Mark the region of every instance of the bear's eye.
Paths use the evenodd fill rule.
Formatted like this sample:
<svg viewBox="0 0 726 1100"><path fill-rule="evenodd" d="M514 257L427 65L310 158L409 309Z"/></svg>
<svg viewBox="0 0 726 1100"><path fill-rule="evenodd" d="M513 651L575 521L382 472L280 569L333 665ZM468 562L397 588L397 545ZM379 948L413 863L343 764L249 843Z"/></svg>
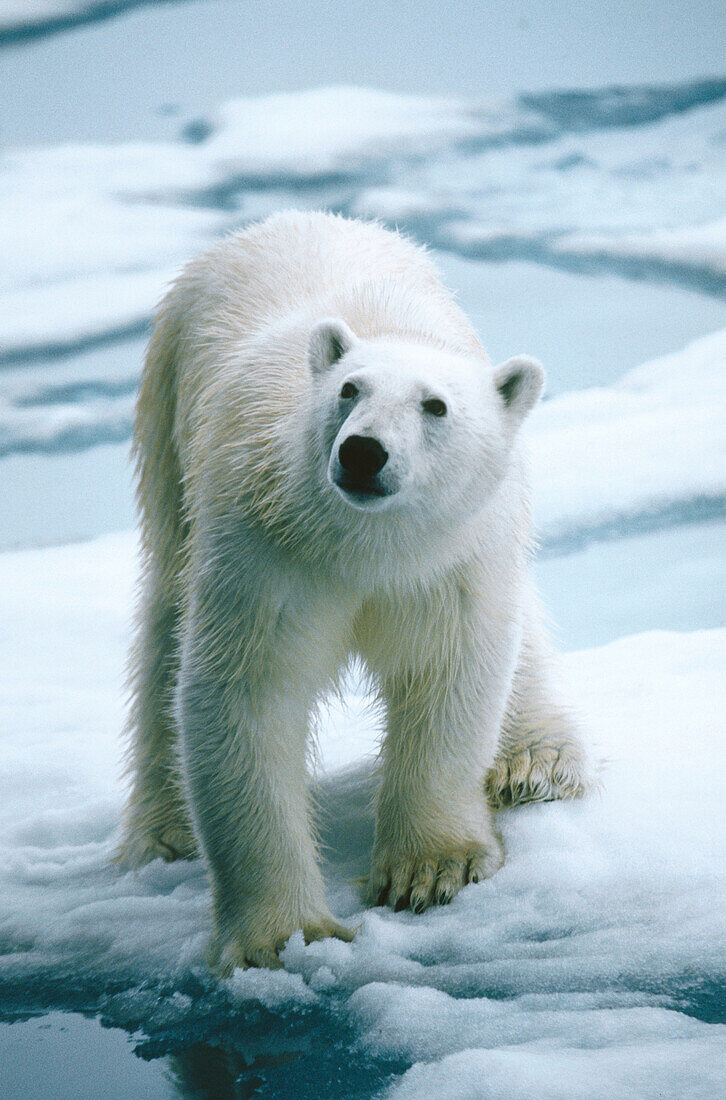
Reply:
<svg viewBox="0 0 726 1100"><path fill-rule="evenodd" d="M440 398L431 398L423 401L422 406L424 411L429 414L436 417L442 417L446 415L447 411L447 406Z"/></svg>
<svg viewBox="0 0 726 1100"><path fill-rule="evenodd" d="M351 382L345 382L342 387L340 393L340 398L347 400L351 399L357 396L359 392L357 386Z"/></svg>

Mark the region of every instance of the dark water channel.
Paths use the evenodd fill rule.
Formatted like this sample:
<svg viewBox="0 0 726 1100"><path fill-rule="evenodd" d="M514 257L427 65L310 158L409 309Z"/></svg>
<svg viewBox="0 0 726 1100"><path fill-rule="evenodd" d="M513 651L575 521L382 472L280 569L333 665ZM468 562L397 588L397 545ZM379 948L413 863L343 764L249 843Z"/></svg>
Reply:
<svg viewBox="0 0 726 1100"><path fill-rule="evenodd" d="M0 1025L0 1097L5 1100L166 1100L177 1097L198 1100L246 1100L253 1097L299 1100L366 1099L379 1093L393 1076L407 1067L387 1062L379 1063L352 1053L346 1027L322 1014L298 1013L283 1021L260 1008L235 1019L208 1020L200 1035L169 1035L153 1040L115 1028L103 1026L100 1019L73 1012L53 1012ZM218 1031L210 1042L210 1026Z"/></svg>

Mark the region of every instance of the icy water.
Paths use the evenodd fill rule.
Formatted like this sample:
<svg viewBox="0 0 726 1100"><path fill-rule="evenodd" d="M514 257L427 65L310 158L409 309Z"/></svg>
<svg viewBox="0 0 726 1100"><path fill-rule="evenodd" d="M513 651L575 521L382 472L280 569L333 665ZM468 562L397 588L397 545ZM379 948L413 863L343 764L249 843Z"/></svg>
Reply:
<svg viewBox="0 0 726 1100"><path fill-rule="evenodd" d="M170 1033L156 1042L102 1025L101 1020L74 1012L55 1012L0 1025L0 1095L3 1100L135 1100L169 1100L186 1097L190 1100L247 1100L256 1096L277 1100L367 1100L377 1094L402 1066L350 1054L348 1029L322 1017L313 1020L309 1013L292 1013L281 1027L279 1019L259 1009L230 1024L211 1020L200 1027L197 1036ZM212 1041L204 1041L210 1031L215 1035Z"/></svg>
<svg viewBox="0 0 726 1100"><path fill-rule="evenodd" d="M148 1062L132 1056L133 1041L124 1030L103 1028L98 1021L75 1013L55 1012L11 1023L0 1023L0 1094L4 1100L86 1100L161 1100L186 1095L174 1085L170 1069L162 1062Z"/></svg>
<svg viewBox="0 0 726 1100"><path fill-rule="evenodd" d="M726 625L726 562L724 556L726 527L721 520L700 524L691 524L591 545L582 550L554 558L541 557L536 568L538 586L548 612L558 644L565 650L576 650L604 644L616 638L649 630L691 631Z"/></svg>

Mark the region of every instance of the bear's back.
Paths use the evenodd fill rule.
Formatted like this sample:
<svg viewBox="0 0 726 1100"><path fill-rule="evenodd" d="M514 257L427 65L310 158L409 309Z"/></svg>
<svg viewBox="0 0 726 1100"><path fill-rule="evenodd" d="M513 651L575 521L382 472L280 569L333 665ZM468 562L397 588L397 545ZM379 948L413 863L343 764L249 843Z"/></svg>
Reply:
<svg viewBox="0 0 726 1100"><path fill-rule="evenodd" d="M431 319L425 325L437 343L456 344L457 350L482 351L473 337L471 326L440 279L425 250L398 234L377 224L321 212L284 211L228 237L188 266L178 285L185 302L184 311L187 321L211 334L223 332L226 338L245 339L286 317L308 312L321 317L332 313L343 317L363 336L416 330L418 322L405 314L427 313ZM198 312L203 302L204 314Z"/></svg>

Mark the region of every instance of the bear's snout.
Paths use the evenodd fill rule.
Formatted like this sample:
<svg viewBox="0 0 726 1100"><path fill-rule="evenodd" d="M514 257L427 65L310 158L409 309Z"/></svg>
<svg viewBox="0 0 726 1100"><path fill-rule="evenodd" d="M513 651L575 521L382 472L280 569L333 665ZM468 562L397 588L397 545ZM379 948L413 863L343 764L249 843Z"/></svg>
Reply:
<svg viewBox="0 0 726 1100"><path fill-rule="evenodd" d="M388 459L388 453L376 438L355 435L351 435L340 446L338 455L341 466L354 480L365 480L376 476L384 467Z"/></svg>
<svg viewBox="0 0 726 1100"><path fill-rule="evenodd" d="M356 507L362 507L368 510L372 507L376 507L396 492L395 477L379 476L388 462L389 454L380 442L372 436L349 435L337 448L337 458L332 457L329 472L329 479L342 493L346 501ZM386 473L390 475L390 468Z"/></svg>

